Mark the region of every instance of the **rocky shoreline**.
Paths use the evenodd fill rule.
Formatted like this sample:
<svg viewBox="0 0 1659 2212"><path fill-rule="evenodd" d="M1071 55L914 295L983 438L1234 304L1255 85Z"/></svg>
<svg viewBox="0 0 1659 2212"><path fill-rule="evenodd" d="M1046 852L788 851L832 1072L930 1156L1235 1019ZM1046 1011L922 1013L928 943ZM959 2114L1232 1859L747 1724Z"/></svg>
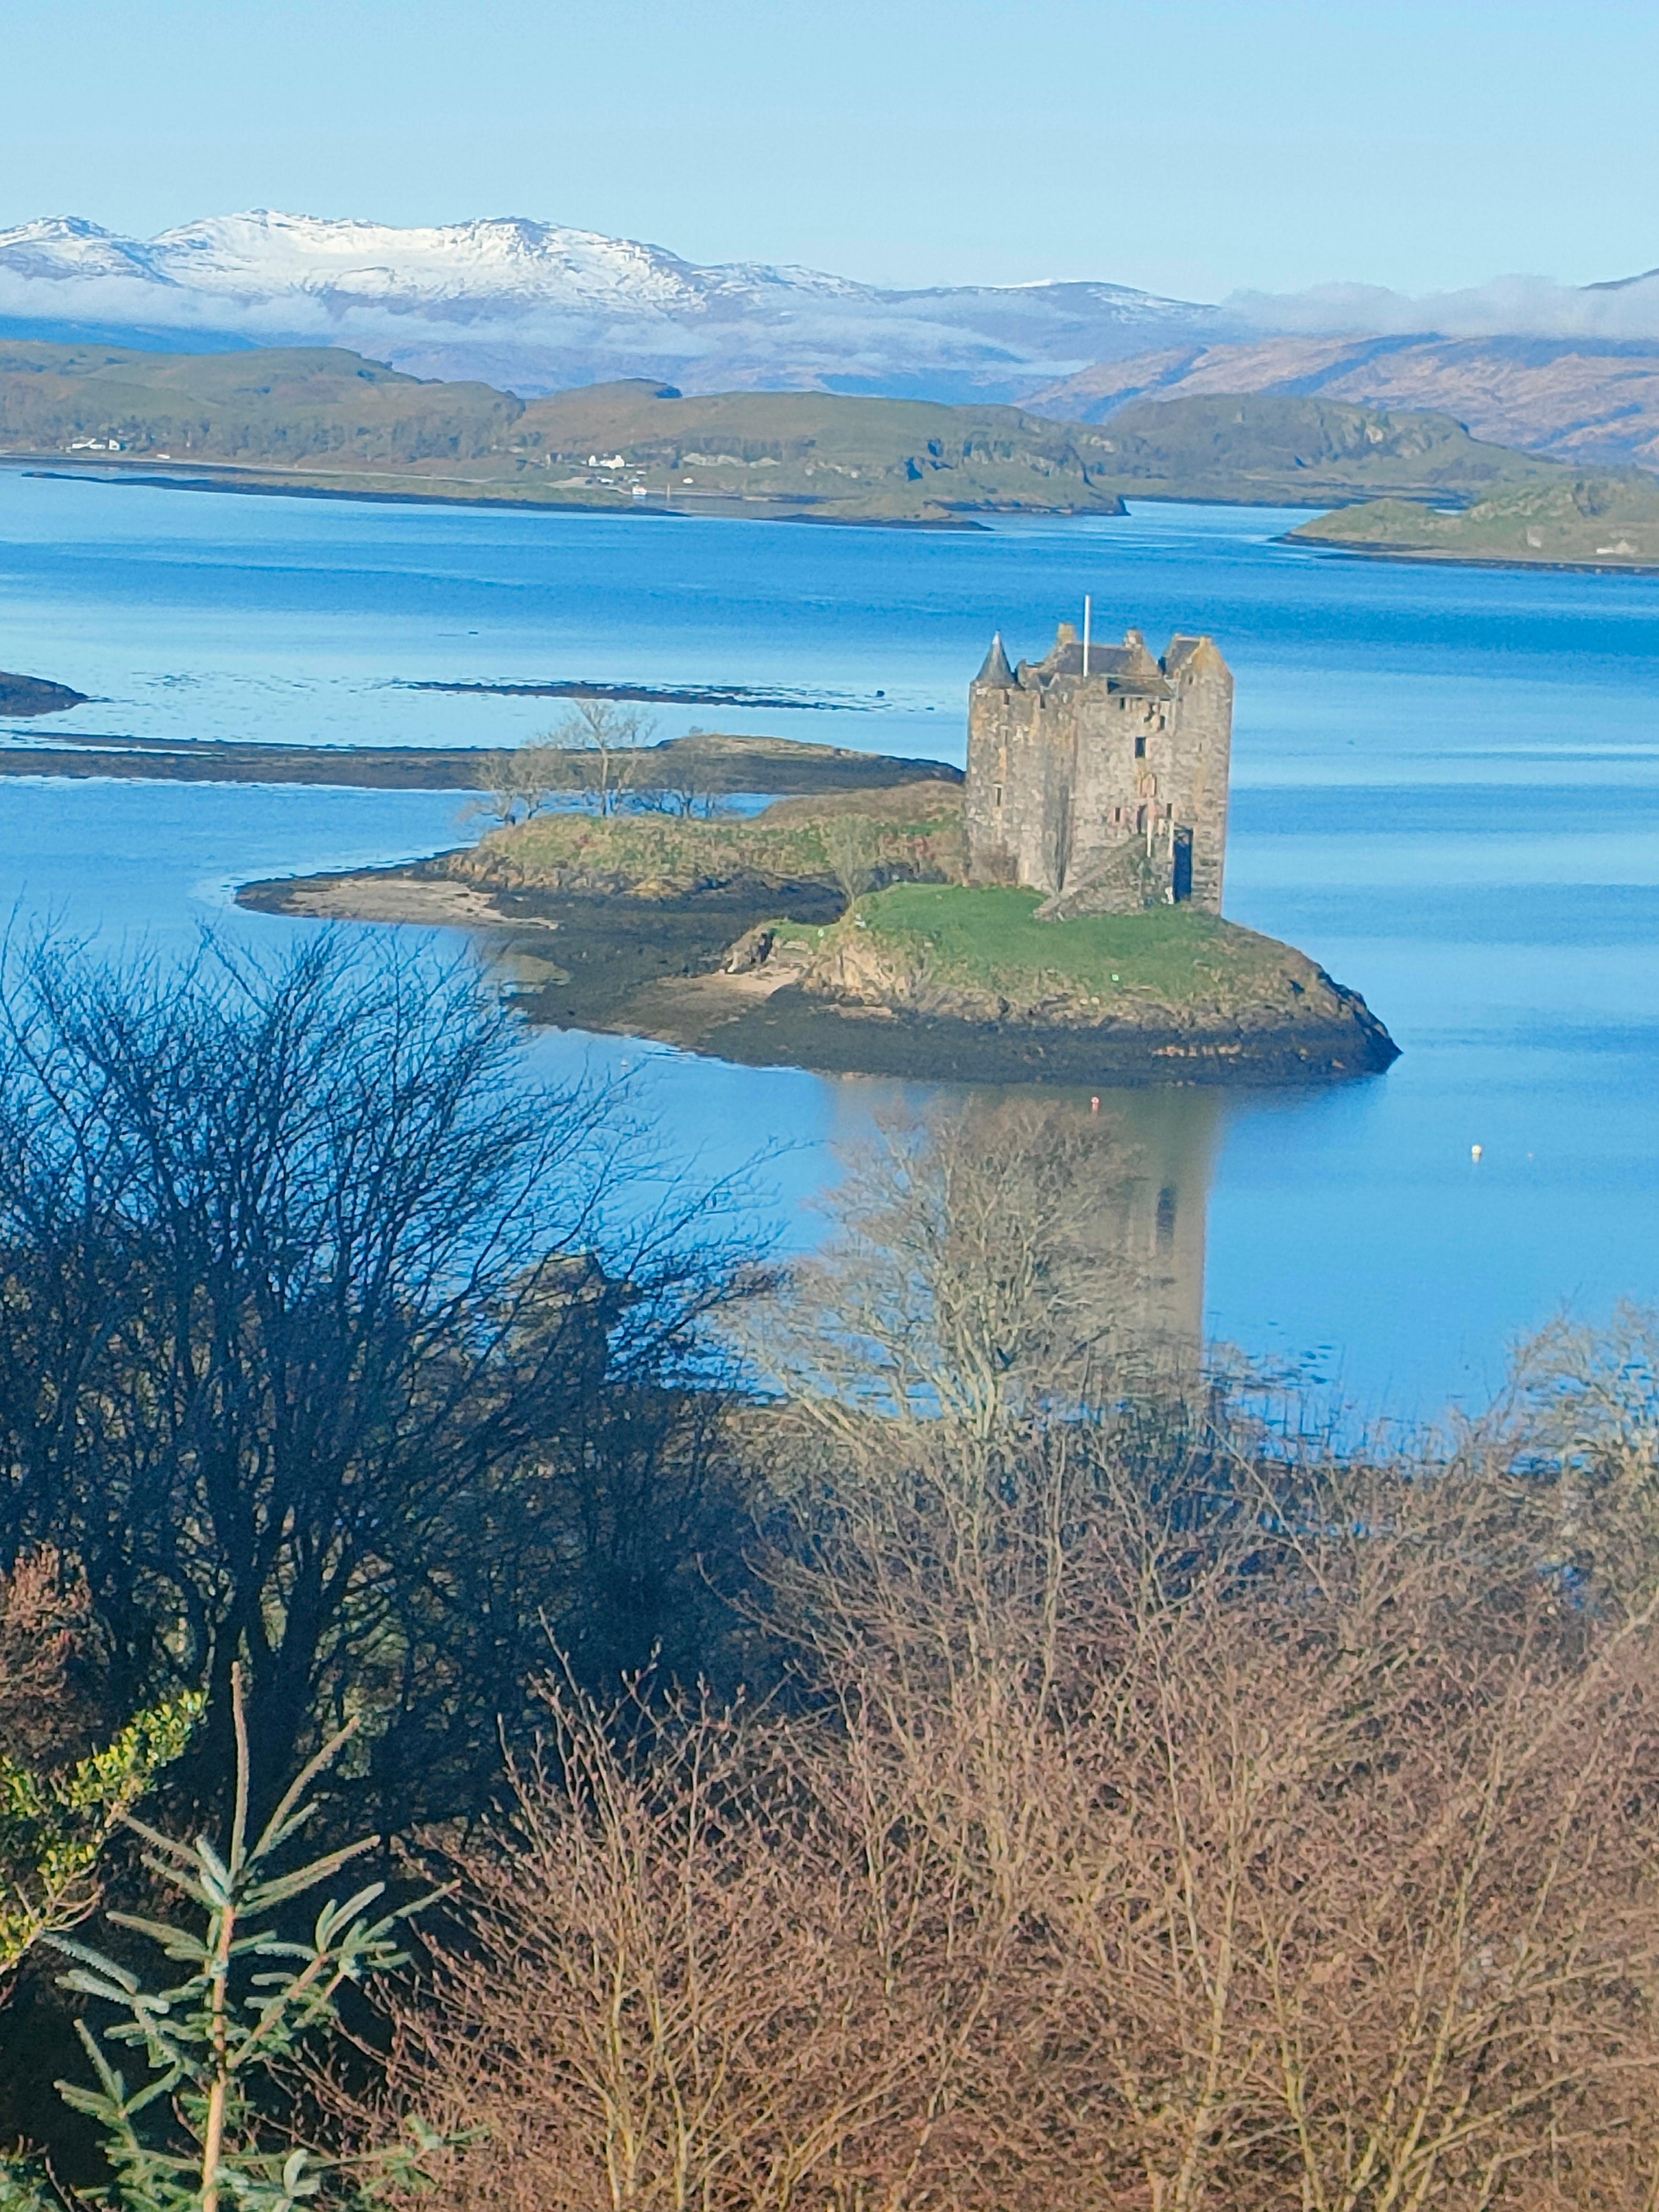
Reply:
<svg viewBox="0 0 1659 2212"><path fill-rule="evenodd" d="M852 975L844 958L816 963L801 942L832 938L843 902L823 882L739 879L665 896L501 889L456 879L441 857L410 867L248 884L237 896L245 908L315 919L462 928L480 939L532 1024L640 1036L739 1064L966 1083L1133 1086L1168 1084L1298 1087L1382 1072L1399 1053L1364 1000L1293 954L1310 981L1289 985L1291 998L1219 1014L1181 1016L1151 1006L1093 1015L1073 1005L1003 1010L969 994L918 993L883 975ZM781 921L795 925L797 942L759 945Z"/></svg>

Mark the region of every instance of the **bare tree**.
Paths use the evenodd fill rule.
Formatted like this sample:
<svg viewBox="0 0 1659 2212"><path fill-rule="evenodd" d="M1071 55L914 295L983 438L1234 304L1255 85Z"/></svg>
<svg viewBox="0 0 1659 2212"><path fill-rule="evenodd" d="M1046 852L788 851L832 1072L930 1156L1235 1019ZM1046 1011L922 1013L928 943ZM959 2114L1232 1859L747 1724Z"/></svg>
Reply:
<svg viewBox="0 0 1659 2212"><path fill-rule="evenodd" d="M400 2006L395 2094L488 2127L488 2142L433 2173L444 2204L542 2208L966 2207L1426 2212L1646 2204L1659 2152L1659 2042L1645 1995L1659 1966L1659 1745L1652 1621L1541 1571L1559 1527L1553 1483L1485 1438L1431 1462L1267 1459L1256 1449L1133 1461L1121 1435L1053 1423L988 1453L970 1437L890 1425L883 1480L860 1459L769 1562L773 1626L799 1653L796 1696L773 1713L607 1714L556 1691L548 1769L520 1775L514 1822L468 1861L468 1926L441 1958L432 2002Z"/></svg>
<svg viewBox="0 0 1659 2212"><path fill-rule="evenodd" d="M639 811L666 814L684 818L714 819L726 811L726 802L710 768L707 755L698 750L698 742L711 734L694 726L678 745L653 748L649 780L635 783L629 803Z"/></svg>
<svg viewBox="0 0 1659 2212"><path fill-rule="evenodd" d="M700 1322L721 1295L720 1205L666 1194L639 1138L600 1091L539 1095L520 1079L514 1021L470 976L319 937L274 971L210 951L188 969L110 968L46 947L15 959L0 1009L0 1559L55 1543L84 1571L95 1623L127 1708L204 1686L217 1694L201 1754L215 1773L232 1664L245 1666L251 1725L272 1768L292 1764L342 1708L374 1713L365 1758L388 1826L488 1786L496 1718L519 1704L550 1602L580 1612L580 1561L649 1564L660 1602L671 1563L606 1534L594 1501L625 1482L648 1530L666 1529L708 1479L707 1362ZM641 1604L638 1660L661 1631Z"/></svg>
<svg viewBox="0 0 1659 2212"><path fill-rule="evenodd" d="M538 744L570 757L578 776L577 785L600 815L613 815L641 773L641 751L652 742L657 719L647 710L605 699L575 700L560 722Z"/></svg>
<svg viewBox="0 0 1659 2212"><path fill-rule="evenodd" d="M529 739L517 747L485 755L480 762L480 794L467 808L466 812L507 827L533 817L558 797L577 787L568 751L544 738Z"/></svg>
<svg viewBox="0 0 1659 2212"><path fill-rule="evenodd" d="M442 2118L488 2135L476 2155L441 2161L455 2202L526 2207L556 2203L572 2212L676 2212L690 2204L782 2212L805 2195L839 2202L849 2185L890 2164L893 2136L926 2057L901 2020L904 1993L884 1986L866 1930L869 1887L840 1804L814 1801L793 1729L747 1713L718 1713L703 1703L655 1710L643 1699L606 1711L556 1681L545 1687L550 1735L545 1760L514 1772L512 1815L492 1842L459 1855L468 1905L465 1936L440 1950L433 2004L395 2007L394 2087L417 2092Z"/></svg>

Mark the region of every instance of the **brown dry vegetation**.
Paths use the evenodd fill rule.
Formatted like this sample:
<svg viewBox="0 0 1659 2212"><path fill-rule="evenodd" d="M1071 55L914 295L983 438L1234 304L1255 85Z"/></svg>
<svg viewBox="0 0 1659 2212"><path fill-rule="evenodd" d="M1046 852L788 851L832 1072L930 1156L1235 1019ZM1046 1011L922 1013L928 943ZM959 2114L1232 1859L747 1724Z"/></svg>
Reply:
<svg viewBox="0 0 1659 2212"><path fill-rule="evenodd" d="M0 1575L0 1747L21 1760L61 1754L70 1744L85 1717L82 1698L71 1686L70 1671L78 1647L84 1644L89 1626L89 1596L83 1582L67 1573L55 1548L45 1546L21 1556L9 1574Z"/></svg>
<svg viewBox="0 0 1659 2212"><path fill-rule="evenodd" d="M978 1150L960 1126L848 1199L853 1222L819 1273L810 1321L888 1372L851 1410L837 1362L775 1361L790 1395L769 1431L779 1509L757 1540L757 1626L793 1659L789 1690L760 1710L639 1693L605 1710L556 1674L544 1686L544 1747L513 1772L511 1812L493 1834L434 1852L464 1884L464 1915L392 2009L392 2090L471 2137L434 2163L429 2201L458 2212L717 2212L789 2207L1304 2208L1312 2212L1652 2205L1659 2193L1659 2050L1652 2002L1659 1948L1651 1340L1634 1321L1611 1343L1554 1333L1490 1422L1419 1456L1276 1451L1167 1371L1162 1405L1100 1389L1097 1329L1024 1332L1010 1285L1068 1284L1071 1213L1050 1194L1050 1226L999 1261L998 1163L1011 1158L1006 1120ZM945 1395L929 1419L890 1380L919 1343L938 1361L1000 1367L1016 1386ZM871 1237L911 1237L911 1291L896 1306L871 1288Z"/></svg>
<svg viewBox="0 0 1659 2212"><path fill-rule="evenodd" d="M1194 1557L1187 1494L1157 1510L1118 1492L1110 1455L1047 1440L989 1467L965 1447L872 1469L834 1509L817 1558L778 1570L777 1601L802 1647L811 1714L754 1717L681 1708L635 1730L550 1686L548 1761L515 1776L516 1813L493 1844L463 1854L470 1926L398 2015L397 2086L484 2135L439 2179L444 2202L548 2207L994 2204L1345 2207L1642 2203L1652 2166L1655 1743L1648 1609L1591 1627L1535 1567L1540 1528L1487 1453L1423 1483L1400 1469L1301 1483L1297 1527L1265 1538L1253 1515Z"/></svg>

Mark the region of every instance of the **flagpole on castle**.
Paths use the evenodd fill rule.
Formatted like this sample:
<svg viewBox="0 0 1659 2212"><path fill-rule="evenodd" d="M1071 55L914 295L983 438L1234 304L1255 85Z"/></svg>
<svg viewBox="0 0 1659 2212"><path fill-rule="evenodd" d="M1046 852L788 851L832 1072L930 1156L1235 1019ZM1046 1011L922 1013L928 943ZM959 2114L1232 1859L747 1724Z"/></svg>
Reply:
<svg viewBox="0 0 1659 2212"><path fill-rule="evenodd" d="M1091 611L1091 596L1085 593L1084 605L1082 673L1085 678L1090 673L1090 647Z"/></svg>

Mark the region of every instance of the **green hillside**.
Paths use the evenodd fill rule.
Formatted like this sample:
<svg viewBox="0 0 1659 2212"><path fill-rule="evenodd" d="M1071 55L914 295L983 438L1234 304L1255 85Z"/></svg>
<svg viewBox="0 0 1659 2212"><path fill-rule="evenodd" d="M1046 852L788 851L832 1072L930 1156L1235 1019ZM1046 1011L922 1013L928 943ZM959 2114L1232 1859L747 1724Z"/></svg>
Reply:
<svg viewBox="0 0 1659 2212"><path fill-rule="evenodd" d="M109 347L0 343L0 455L45 457L222 486L598 508L945 524L986 513L1121 513L1121 496L1317 506L1390 495L1459 503L1488 495L1498 483L1558 482L1563 466L1472 439L1449 415L1365 408L1278 395L1191 398L1129 406L1100 426L1049 421L1010 406L958 406L805 392L746 392L692 398L639 380L586 387L528 403L482 384L421 381L339 349L280 349L187 356Z"/></svg>
<svg viewBox="0 0 1659 2212"><path fill-rule="evenodd" d="M1231 1008L1258 1001L1288 963L1303 959L1284 945L1188 906L1154 908L1143 914L1079 917L1059 923L1036 919L1040 894L1018 890L902 881L860 901L847 923L901 955L922 958L936 982L962 984L1027 1006L1061 994L1108 1009L1123 1010L1142 998L1169 1007L1200 1001Z"/></svg>
<svg viewBox="0 0 1659 2212"><path fill-rule="evenodd" d="M573 489L599 489L635 475L682 499L819 502L874 519L914 514L919 509L1119 513L1121 502L1098 481L1104 456L1097 434L999 406L962 406L799 392L746 392L684 399L670 388L637 382L580 388L528 404L517 428L520 446L540 449L550 468L571 471Z"/></svg>
<svg viewBox="0 0 1659 2212"><path fill-rule="evenodd" d="M478 383L422 383L339 349L289 349L203 355L167 355L120 348L0 343L0 447L58 452L81 441L116 441L132 458L288 464L325 459L344 465L479 458L502 448L524 407L518 399Z"/></svg>
<svg viewBox="0 0 1659 2212"><path fill-rule="evenodd" d="M967 408L802 393L740 395L690 400L646 382L596 386L530 404L480 384L421 382L339 349L295 349L176 356L119 348L0 345L0 451L258 474L282 470L289 488L350 489L591 507L634 507L636 485L656 504L793 512L866 520L946 520L960 510L1119 513L1119 501L1096 483L1096 434L1000 407Z"/></svg>
<svg viewBox="0 0 1659 2212"><path fill-rule="evenodd" d="M1320 517L1290 532L1290 540L1353 550L1462 561L1493 561L1509 564L1565 564L1608 568L1649 568L1659 563L1659 483L1642 471L1577 473L1562 470L1547 480L1505 487L1460 513L1442 513L1398 500L1376 501Z"/></svg>
<svg viewBox="0 0 1659 2212"><path fill-rule="evenodd" d="M1100 465L1103 476L1128 496L1321 506L1367 494L1467 500L1504 482L1558 480L1566 473L1561 465L1474 439L1449 414L1371 409L1307 398L1256 394L1140 402L1117 411L1097 433L1109 453Z"/></svg>

